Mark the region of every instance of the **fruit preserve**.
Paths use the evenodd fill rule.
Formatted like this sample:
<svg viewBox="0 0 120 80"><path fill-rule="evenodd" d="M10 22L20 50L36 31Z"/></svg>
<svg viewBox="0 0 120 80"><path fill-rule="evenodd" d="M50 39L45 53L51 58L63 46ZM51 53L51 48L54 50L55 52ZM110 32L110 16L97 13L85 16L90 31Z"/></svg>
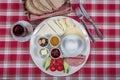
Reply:
<svg viewBox="0 0 120 80"><path fill-rule="evenodd" d="M59 58L61 54L59 49L55 48L51 50L51 57L54 58Z"/></svg>
<svg viewBox="0 0 120 80"><path fill-rule="evenodd" d="M13 34L16 36L25 36L27 32L27 29L22 26L18 24L19 25L15 25L13 29Z"/></svg>

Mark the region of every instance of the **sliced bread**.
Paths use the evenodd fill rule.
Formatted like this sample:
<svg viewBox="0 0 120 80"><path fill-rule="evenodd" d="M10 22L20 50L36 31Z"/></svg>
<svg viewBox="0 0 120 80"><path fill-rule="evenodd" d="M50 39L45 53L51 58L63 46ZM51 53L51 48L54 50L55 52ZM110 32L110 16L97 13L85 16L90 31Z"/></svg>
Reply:
<svg viewBox="0 0 120 80"><path fill-rule="evenodd" d="M30 13L34 14L39 15L43 14L44 12L39 10L33 5L32 0L26 0L25 2L25 6L26 8L29 12Z"/></svg>
<svg viewBox="0 0 120 80"><path fill-rule="evenodd" d="M39 10L45 12L43 13L51 12L38 1L40 0L32 0L33 3L35 7ZM44 1L45 0L43 0L43 1Z"/></svg>
<svg viewBox="0 0 120 80"><path fill-rule="evenodd" d="M52 8L48 2L48 0L39 0L40 4L47 8L51 13L53 11Z"/></svg>
<svg viewBox="0 0 120 80"><path fill-rule="evenodd" d="M66 1L67 0L48 0L51 5L53 8L55 10L61 7Z"/></svg>
<svg viewBox="0 0 120 80"><path fill-rule="evenodd" d="M44 16L44 14L40 16L39 16L32 14L28 15L28 19L31 21L36 21L41 19L45 19L46 18L55 16L60 15L64 15L69 13L72 12L72 9L69 3L67 4L65 4L57 10L55 12L46 14Z"/></svg>

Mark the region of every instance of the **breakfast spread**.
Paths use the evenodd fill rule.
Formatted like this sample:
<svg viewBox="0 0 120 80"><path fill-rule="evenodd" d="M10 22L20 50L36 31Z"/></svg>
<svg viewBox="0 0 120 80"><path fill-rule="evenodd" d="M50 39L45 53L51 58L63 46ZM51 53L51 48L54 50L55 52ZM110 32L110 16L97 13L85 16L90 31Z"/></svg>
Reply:
<svg viewBox="0 0 120 80"><path fill-rule="evenodd" d="M37 54L43 57L39 57L38 55L37 60L35 57L34 60L38 62L37 63L35 62L39 67L41 69L45 72L51 75L61 75L61 76L70 74L76 71L85 64L86 61L88 57L89 51L90 50L87 50L89 46L85 46L86 44L85 35L86 35L80 27L77 26L81 26L78 22L78 25L73 19L66 17L59 17L57 18L53 18L47 19L40 24L38 26L36 31L33 36L34 36L39 37L37 39L34 37L34 39L32 40L36 41L39 46L32 46L34 50L40 50L36 52L38 53ZM33 52L32 55L35 55L34 51L31 52ZM74 69L75 67L75 71Z"/></svg>
<svg viewBox="0 0 120 80"><path fill-rule="evenodd" d="M18 37L18 40L22 42L20 38L22 37L22 40L25 39L25 41L31 38L30 45L30 51L32 58L35 63L40 69L46 73L51 74L49 75L64 76L69 75L76 72L78 70L84 65L88 57L90 50L90 44L88 36L81 24L74 20L74 19L62 16L56 16L58 15L65 14L71 12L72 10L70 2L70 0L22 0L24 1L24 5L25 11L27 14L29 21L37 23L37 21L35 20L46 19L44 18L52 17L43 21L43 22L38 25L34 31L32 35L32 33L34 26L31 26L33 25L29 23L24 21L21 21L17 23L12 27L11 32L11 33L15 35L12 37ZM24 23L22 22L26 23L24 25L20 25ZM24 36L28 35L28 38ZM54 16L55 16L57 17L53 17Z"/></svg>
<svg viewBox="0 0 120 80"><path fill-rule="evenodd" d="M82 32L81 32L77 26L78 25L75 25L71 19L65 18L61 18L59 19L53 20L49 19L45 21L47 23L43 24L43 25L39 31L38 31L37 35L40 36L44 34L45 35L41 38L39 39L38 43L43 47L47 44L45 43L49 44L49 48L48 46L47 49L41 49L40 53L42 54L40 55L45 55L49 52L47 50L48 48L50 52L49 53L50 56L45 60L44 67L46 71L49 68L52 72L53 70L53 72L57 70L60 71L64 70L64 73L69 73L69 68L70 66L74 66L75 67L80 65L84 62L85 56L81 56L80 54L82 50L83 50L81 46L83 46L83 41L84 37ZM62 60L61 63L62 64L59 64L58 60ZM45 38L44 37L45 36L49 37L47 39ZM65 36L63 37L61 39L61 36ZM52 61L47 61L47 60L51 60ZM46 31L46 32L43 31L47 30ZM49 43L48 41L49 39ZM61 41L62 39L62 43ZM59 46L60 44L60 48ZM77 31L74 31L75 30Z"/></svg>

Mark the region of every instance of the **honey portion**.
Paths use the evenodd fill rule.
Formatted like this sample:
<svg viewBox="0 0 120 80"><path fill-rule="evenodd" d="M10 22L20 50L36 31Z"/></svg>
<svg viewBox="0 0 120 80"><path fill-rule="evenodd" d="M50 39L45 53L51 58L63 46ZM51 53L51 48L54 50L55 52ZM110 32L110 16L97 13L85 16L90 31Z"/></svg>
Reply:
<svg viewBox="0 0 120 80"><path fill-rule="evenodd" d="M51 45L53 46L57 46L60 42L59 38L57 36L53 36L50 40Z"/></svg>

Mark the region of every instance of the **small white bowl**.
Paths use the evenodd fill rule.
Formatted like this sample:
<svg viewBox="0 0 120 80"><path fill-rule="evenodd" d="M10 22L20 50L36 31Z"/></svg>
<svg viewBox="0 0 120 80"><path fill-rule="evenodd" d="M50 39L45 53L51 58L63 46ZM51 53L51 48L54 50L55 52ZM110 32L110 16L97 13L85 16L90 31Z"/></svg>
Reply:
<svg viewBox="0 0 120 80"><path fill-rule="evenodd" d="M41 58L47 58L49 55L49 49L47 48L40 48L39 50L38 48L37 55ZM41 54L41 50L42 50L45 49L47 50L47 54L43 55Z"/></svg>
<svg viewBox="0 0 120 80"><path fill-rule="evenodd" d="M48 37L44 36L37 36L36 39L36 43L38 47L47 47L49 43ZM47 39L48 43L44 46L41 46L38 41L39 41L40 38L44 38Z"/></svg>
<svg viewBox="0 0 120 80"><path fill-rule="evenodd" d="M66 36L62 39L61 46L60 46L63 53L63 56L66 57L74 57L80 55L82 51L84 48L84 43L83 39L76 35L68 35Z"/></svg>
<svg viewBox="0 0 120 80"><path fill-rule="evenodd" d="M61 41L60 37L56 35L52 35L49 39L49 42L50 46L54 47L58 47L59 46ZM50 41L51 41L52 37L54 37L54 36L58 38L59 40L59 41L58 45L54 46L55 45L52 45Z"/></svg>
<svg viewBox="0 0 120 80"><path fill-rule="evenodd" d="M62 58L62 54L59 48L52 48L50 52L50 56L53 60L54 59ZM54 50L55 49L59 50L60 54L59 57L55 58L51 55L52 53L51 54L52 50Z"/></svg>

